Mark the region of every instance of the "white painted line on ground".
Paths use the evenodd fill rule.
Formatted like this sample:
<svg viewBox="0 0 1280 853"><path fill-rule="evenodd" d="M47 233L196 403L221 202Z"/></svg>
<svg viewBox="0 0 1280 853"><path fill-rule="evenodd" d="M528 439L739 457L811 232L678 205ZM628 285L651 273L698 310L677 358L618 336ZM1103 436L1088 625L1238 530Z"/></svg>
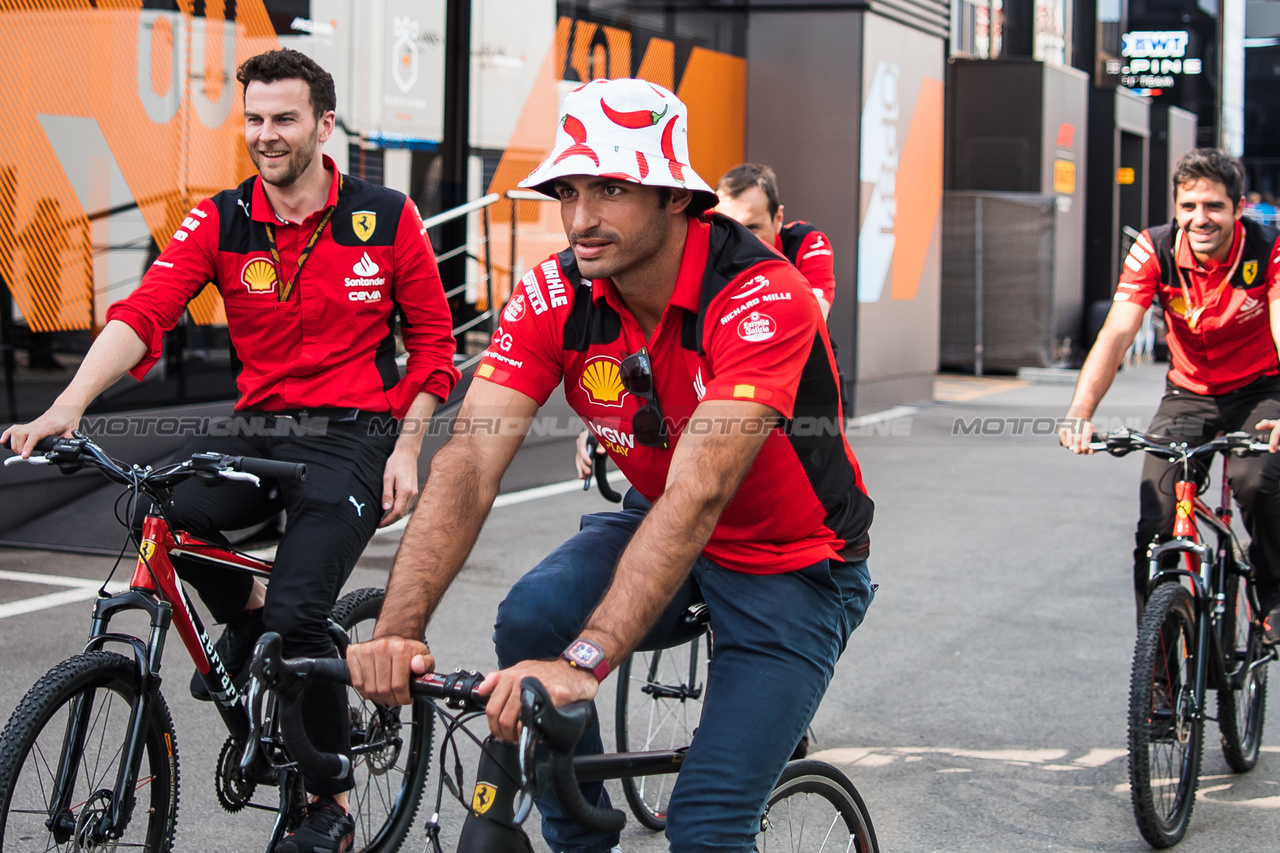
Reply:
<svg viewBox="0 0 1280 853"><path fill-rule="evenodd" d="M500 495L496 498L493 505L495 509L583 489L582 480L573 479ZM386 527L376 531L375 536L380 536L402 532L407 524L408 516ZM620 471L609 472L608 479L611 484L625 482L625 478ZM270 557L274 549L264 549L260 551L248 552L257 556Z"/></svg>
<svg viewBox="0 0 1280 853"><path fill-rule="evenodd" d="M918 412L919 407L901 406L895 406L886 410L850 418L847 423L848 428L856 428L910 416Z"/></svg>
<svg viewBox="0 0 1280 853"><path fill-rule="evenodd" d="M16 582L71 587L67 590L0 604L0 619L38 611L67 604L91 600L96 597L98 589L103 585L100 580L33 573L0 570L0 579ZM127 582L113 582L107 585L108 592L115 593L127 589Z"/></svg>

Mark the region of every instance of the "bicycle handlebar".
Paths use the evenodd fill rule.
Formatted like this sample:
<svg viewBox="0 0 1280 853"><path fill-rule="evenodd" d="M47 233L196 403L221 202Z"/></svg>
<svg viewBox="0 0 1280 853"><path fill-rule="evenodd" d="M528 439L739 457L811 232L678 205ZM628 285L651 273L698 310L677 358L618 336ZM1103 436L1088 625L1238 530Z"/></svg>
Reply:
<svg viewBox="0 0 1280 853"><path fill-rule="evenodd" d="M593 476L600 494L607 500L614 503L621 503L623 495L613 489L607 479L607 456L596 453L600 443L595 435L589 433L587 441L588 453L591 460ZM590 477L584 483L584 491L590 488Z"/></svg>
<svg viewBox="0 0 1280 853"><path fill-rule="evenodd" d="M316 678L350 685L349 669L343 659L282 658L280 635L268 631L258 641L251 664L248 696L250 731L240 766L246 771L253 763L263 727L263 707L266 691L273 691L279 699L280 730L290 754L305 775L316 778L337 778L348 774L351 764L348 756L319 752L311 742L302 721L302 697L308 683ZM579 701L557 709L539 680L529 677L521 680L522 722L527 730L536 732L549 748L548 774L567 816L582 827L604 832L619 831L625 824L625 814L615 809L603 809L586 801L578 784L573 762L574 750L584 731L597 720L594 704ZM410 680L411 696L445 701L450 707L471 711L483 711L488 699L476 691L485 676L478 672L460 671L445 676L433 672ZM531 791L535 781L530 764L527 778L519 780L522 789Z"/></svg>
<svg viewBox="0 0 1280 853"><path fill-rule="evenodd" d="M1245 432L1235 432L1226 434L1194 447L1168 439L1125 429L1121 429L1107 434L1095 434L1090 438L1089 448L1096 451L1105 451L1117 457L1139 450L1172 460L1190 459L1220 452L1230 452L1240 456L1255 455L1271 451L1268 442L1258 442L1253 435Z"/></svg>
<svg viewBox="0 0 1280 853"><path fill-rule="evenodd" d="M305 464L208 452L196 453L187 460L155 469L127 465L112 458L92 440L76 431L73 438L45 437L38 442L32 455L27 460L17 455L4 459L5 467L21 463L55 465L65 474L75 473L87 464L98 469L111 480L124 484L147 483L165 487L190 476L200 475L210 479L252 480L256 485L260 478L306 481L307 469Z"/></svg>

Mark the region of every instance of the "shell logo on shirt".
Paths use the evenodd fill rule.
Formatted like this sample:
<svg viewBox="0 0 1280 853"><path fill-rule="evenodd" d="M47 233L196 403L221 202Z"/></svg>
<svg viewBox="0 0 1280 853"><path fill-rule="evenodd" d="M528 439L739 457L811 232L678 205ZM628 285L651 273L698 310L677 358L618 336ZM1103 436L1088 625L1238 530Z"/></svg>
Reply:
<svg viewBox="0 0 1280 853"><path fill-rule="evenodd" d="M250 293L272 293L276 291L277 277L275 267L271 262L261 258L249 260L242 269L241 280Z"/></svg>
<svg viewBox="0 0 1280 853"><path fill-rule="evenodd" d="M588 360L583 369L580 380L580 385L587 393L591 401L599 405L621 407L626 391L621 380L620 363L617 359L606 356L597 356Z"/></svg>

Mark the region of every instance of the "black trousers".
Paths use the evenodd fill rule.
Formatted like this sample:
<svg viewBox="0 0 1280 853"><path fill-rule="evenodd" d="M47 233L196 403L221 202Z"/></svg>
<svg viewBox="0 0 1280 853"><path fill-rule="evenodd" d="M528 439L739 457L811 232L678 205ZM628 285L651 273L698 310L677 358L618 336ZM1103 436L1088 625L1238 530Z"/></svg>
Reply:
<svg viewBox="0 0 1280 853"><path fill-rule="evenodd" d="M387 416L365 413L344 422L332 417L289 418L249 413L238 414L224 426L188 440L178 459L202 451L307 463L307 481L264 481L260 488L250 483L224 481L211 486L194 477L176 486L168 517L174 527L225 545L221 531L249 527L285 510L287 526L278 546L263 613L265 627L282 635L284 656L333 657L337 651L327 631L327 620L340 591L380 521L384 466L395 442ZM217 622L225 622L245 609L254 580L250 574L175 558L177 573L198 592ZM319 682L310 687L305 712L308 733L317 747L325 752L348 752L350 735L345 686ZM328 795L351 788L352 780L305 780L311 794ZM150 506L143 506L134 520L138 528Z"/></svg>
<svg viewBox="0 0 1280 853"><path fill-rule="evenodd" d="M1193 446L1210 440L1220 432L1251 431L1260 419L1280 419L1280 376L1264 376L1233 392L1216 396L1196 394L1167 382L1165 395L1147 431L1173 440L1184 441ZM1243 521L1251 539L1249 554L1255 572L1259 594L1265 607L1280 591L1280 453L1230 458L1228 482L1241 508ZM1134 568L1135 595L1140 613L1145 600L1149 569L1147 556L1149 544L1167 539L1172 529L1176 508L1174 486L1179 469L1166 460L1146 454L1140 489L1140 517L1135 535ZM1209 467L1207 459L1196 475L1202 484Z"/></svg>

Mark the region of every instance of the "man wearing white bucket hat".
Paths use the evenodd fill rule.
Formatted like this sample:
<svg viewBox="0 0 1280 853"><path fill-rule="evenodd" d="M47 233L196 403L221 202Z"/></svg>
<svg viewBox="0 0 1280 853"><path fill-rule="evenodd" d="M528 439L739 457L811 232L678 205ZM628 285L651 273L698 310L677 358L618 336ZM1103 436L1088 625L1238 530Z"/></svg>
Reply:
<svg viewBox="0 0 1280 853"><path fill-rule="evenodd" d="M518 581L499 608L494 636L501 668L484 682L491 730L500 740L515 740L521 677L537 676L557 704L595 698L599 682L634 650L682 642L680 615L693 600L707 603L716 640L703 717L671 796L666 833L672 850L752 851L764 801L816 709L840 654L873 597L867 567L872 504L842 430L839 393L825 325L810 286L797 270L740 224L708 211L717 196L689 165L686 106L668 90L639 80L596 80L564 98L553 152L522 184L557 198L570 247L527 272L511 297L458 416L462 427L435 457L423 500L404 536L374 641L352 647L348 657L357 689L383 701L408 702L407 675L435 664L422 640L426 622L473 545L525 427L558 384L633 485L620 512L585 516L580 531ZM553 797L540 800L544 836L555 853L602 853L617 846L619 836L584 831L565 819ZM583 786L590 802L608 803L602 785ZM579 749L600 752L599 729L589 732Z"/></svg>

